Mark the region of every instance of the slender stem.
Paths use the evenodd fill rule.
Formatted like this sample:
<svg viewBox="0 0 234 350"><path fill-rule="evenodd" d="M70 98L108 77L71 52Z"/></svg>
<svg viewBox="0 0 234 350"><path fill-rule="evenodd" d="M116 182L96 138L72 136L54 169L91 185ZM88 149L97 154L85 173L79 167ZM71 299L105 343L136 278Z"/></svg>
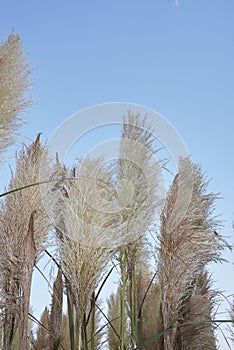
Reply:
<svg viewBox="0 0 234 350"><path fill-rule="evenodd" d="M100 293L104 286L107 280L115 267L114 265L107 274L95 296L94 302L94 306L95 306L95 302L96 302L100 294ZM86 319L86 325L88 324L90 316L91 316L92 308L92 299L91 301L91 306L90 310Z"/></svg>
<svg viewBox="0 0 234 350"><path fill-rule="evenodd" d="M142 308L148 293L151 286L155 277L156 277L157 272L156 271L152 278L147 288L141 303L138 314L138 319L140 319L141 318Z"/></svg>
<svg viewBox="0 0 234 350"><path fill-rule="evenodd" d="M103 328L107 325L109 325L112 329L119 340L120 342L120 336L118 332L116 330L112 324L112 320L113 321L116 319L121 318L119 317L115 318L111 320L110 321L102 310L98 305L99 304L95 304L97 308L103 316L107 321L107 323ZM124 345L124 350L126 350L126 348ZM97 332L96 333L97 335Z"/></svg>
<svg viewBox="0 0 234 350"><path fill-rule="evenodd" d="M67 281L66 281L67 299L68 314L69 324L70 342L70 344L71 350L75 350L75 342L74 325L74 312L73 305L71 297L71 294L68 285Z"/></svg>
<svg viewBox="0 0 234 350"><path fill-rule="evenodd" d="M130 281L130 310L131 328L131 344L132 350L134 350L135 346L135 339L136 335L135 326L135 270L134 266L132 272L131 270Z"/></svg>
<svg viewBox="0 0 234 350"><path fill-rule="evenodd" d="M24 186L10 190L6 192L2 193L0 193L0 198L19 191L36 186L42 185L50 183L54 183L58 182L58 179L49 179L51 180L38 181L34 183L28 184ZM69 178L63 177L61 177L61 180L69 180L75 181L79 179L86 180L86 181L93 180L98 181L102 187L108 190L107 184L104 181L94 178L81 177L77 178L71 177L73 178L67 177Z"/></svg>
<svg viewBox="0 0 234 350"><path fill-rule="evenodd" d="M137 318L136 337L137 346L139 346L142 342L142 319L141 317L142 313L142 309L147 296L149 292L149 291L154 279L155 279L157 272L153 275L153 276L149 283L140 305L138 314Z"/></svg>
<svg viewBox="0 0 234 350"><path fill-rule="evenodd" d="M95 348L95 335L94 337L95 331L95 292L92 293L91 306L92 313L91 322L91 350L94 350Z"/></svg>
<svg viewBox="0 0 234 350"><path fill-rule="evenodd" d="M82 317L80 320L77 316L77 323L76 321L77 327L76 327L77 329L77 349L80 350L82 349Z"/></svg>
<svg viewBox="0 0 234 350"><path fill-rule="evenodd" d="M122 276L121 291L121 304L120 302L121 308L120 329L120 350L122 350L124 349L125 331L125 301L126 281L126 249L124 246L123 249L121 251L121 255L120 259L121 263L121 272Z"/></svg>
<svg viewBox="0 0 234 350"><path fill-rule="evenodd" d="M84 312L82 323L82 343L83 347L81 348L84 350L88 350L87 339L87 333L86 320L86 316Z"/></svg>
<svg viewBox="0 0 234 350"><path fill-rule="evenodd" d="M142 342L142 321L139 317L137 320L137 348Z"/></svg>
<svg viewBox="0 0 234 350"><path fill-rule="evenodd" d="M7 349L11 350L12 348L13 343L15 334L17 329L16 328L14 332L15 318L14 316L13 318L13 328L11 330L11 335L9 343L9 348Z"/></svg>

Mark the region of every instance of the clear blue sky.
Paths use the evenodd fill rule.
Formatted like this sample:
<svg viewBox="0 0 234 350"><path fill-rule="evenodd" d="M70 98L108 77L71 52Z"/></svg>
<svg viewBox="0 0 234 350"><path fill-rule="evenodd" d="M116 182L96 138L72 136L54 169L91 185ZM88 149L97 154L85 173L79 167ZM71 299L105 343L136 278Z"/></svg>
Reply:
<svg viewBox="0 0 234 350"><path fill-rule="evenodd" d="M38 104L30 110L27 118L31 122L20 131L31 138L41 131L45 141L60 122L79 110L100 103L114 101L125 101L143 105L158 111L171 122L182 136L192 156L193 161L200 163L211 179L210 190L220 193L223 199L219 201L217 208L226 222L223 234L231 236L230 242L234 242L232 225L234 206L234 164L233 160L234 140L234 2L230 0L192 0L108 1L74 1L56 1L8 0L1 5L0 18L0 41L4 40L13 27L20 34L24 48L36 67L32 75L34 83L33 95ZM233 269L230 264L214 269L219 288L231 291L231 276L233 280Z"/></svg>

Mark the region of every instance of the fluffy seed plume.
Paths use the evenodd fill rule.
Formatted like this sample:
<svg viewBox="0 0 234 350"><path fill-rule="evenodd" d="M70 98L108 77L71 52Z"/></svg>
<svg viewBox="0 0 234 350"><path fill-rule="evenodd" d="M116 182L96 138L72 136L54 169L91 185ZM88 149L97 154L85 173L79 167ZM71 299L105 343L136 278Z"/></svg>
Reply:
<svg viewBox="0 0 234 350"><path fill-rule="evenodd" d="M60 260L62 268L67 279L67 284L70 290L76 311L76 323L78 338L78 349L81 344L81 329L84 324L84 317L90 300L93 293L99 282L112 249L111 245L118 233L110 208L111 199L111 176L105 168L102 159L92 160L84 157L79 163L67 176L71 180L65 180L62 187L58 183L58 190L52 193L52 200L54 204L54 218L56 226L59 251ZM56 195L57 200L53 199Z"/></svg>
<svg viewBox="0 0 234 350"><path fill-rule="evenodd" d="M50 349L53 350L58 350L62 339L62 321L63 291L63 286L62 273L61 269L59 269L57 275L57 277L54 283L53 288L53 292L51 309L50 316L49 329L49 333Z"/></svg>
<svg viewBox="0 0 234 350"><path fill-rule="evenodd" d="M34 265L40 257L41 253L44 248L46 235L50 228L50 224L41 199L40 186L32 186L9 194L5 199L0 201L0 247L1 287L5 300L8 305L5 310L4 333L5 348L8 348L14 332L16 322L20 319L19 325L20 349L27 349L27 335L28 315L32 273ZM16 157L16 167L15 174L12 174L8 191L18 189L33 184L38 183L40 174L47 171L47 162L46 155L43 148L40 143L40 134L30 146L23 146L21 150Z"/></svg>
<svg viewBox="0 0 234 350"><path fill-rule="evenodd" d="M141 119L139 114L134 114L130 112L123 118L122 137L121 135L119 158L117 176L117 184L118 202L122 216L122 220L125 224L122 231L122 246L119 255L121 270L121 349L123 349L123 341L125 337L124 333L128 331L124 325L124 317L125 309L129 309L128 315L130 320L130 336L131 348L133 349L138 342L137 315L137 311L135 301L136 265L141 261L146 242L146 234L156 217L156 212L162 205L164 188L161 180L161 173L163 165L156 158L156 150L154 144L155 139L151 126L146 117Z"/></svg>
<svg viewBox="0 0 234 350"><path fill-rule="evenodd" d="M155 159L156 151L153 144L155 139L152 132L152 128L146 118L141 119L139 115L129 112L123 121L122 135L120 145L119 160L117 182L117 189L120 207L123 219L126 223L126 243L136 240L144 234L154 220L156 212L162 205L164 195L161 176L162 164Z"/></svg>
<svg viewBox="0 0 234 350"><path fill-rule="evenodd" d="M24 120L20 117L21 113L25 111L26 107L32 104L31 98L26 97L26 93L30 86L29 80L28 80L30 73L30 68L26 56L22 50L20 38L17 34L11 33L5 42L1 44L0 49L0 154L10 145L13 143L13 137Z"/></svg>
<svg viewBox="0 0 234 350"><path fill-rule="evenodd" d="M184 303L191 294L204 268L210 261L221 261L221 252L225 246L225 241L218 235L214 235L214 230L217 229L218 223L213 214L215 195L210 193L206 193L207 188L207 184L201 171L200 167L191 164L189 158L181 161L178 175L175 178L172 186L167 198L166 203L161 215L161 233L159 237L160 244L159 253L159 281L161 290L163 323L164 330L171 326L173 330L165 335L164 339L165 349L170 350L175 349L175 343L177 331L177 326L180 321ZM187 192L182 193L179 189L186 189L191 191L191 200L183 216L178 215L178 206L175 210L175 203L184 203L180 199L178 202L178 195L186 196ZM193 185L191 189L186 187L188 183ZM192 178L188 181L188 173Z"/></svg>
<svg viewBox="0 0 234 350"><path fill-rule="evenodd" d="M183 309L181 313L181 323L187 323L187 325L180 327L178 330L175 342L176 344L176 349L183 349L198 350L202 349L211 350L216 350L216 346L214 332L214 325L210 322L215 304L216 294L211 288L211 281L206 271L199 276L191 289L191 293L184 302ZM200 321L208 321L205 323Z"/></svg>
<svg viewBox="0 0 234 350"><path fill-rule="evenodd" d="M160 289L158 285L152 278L150 273L148 269L142 268L138 268L135 279L135 301L137 320L137 343L140 344L144 343L146 340L154 336L162 330L161 310L160 297ZM152 342L145 346L145 349L150 350L158 350L162 349L162 338L152 341Z"/></svg>

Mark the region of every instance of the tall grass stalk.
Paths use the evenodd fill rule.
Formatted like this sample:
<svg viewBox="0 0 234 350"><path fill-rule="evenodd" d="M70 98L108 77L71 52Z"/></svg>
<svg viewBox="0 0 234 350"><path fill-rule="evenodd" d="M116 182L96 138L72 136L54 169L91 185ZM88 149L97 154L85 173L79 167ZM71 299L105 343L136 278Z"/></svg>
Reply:
<svg viewBox="0 0 234 350"><path fill-rule="evenodd" d="M62 267L67 279L67 287L71 295L71 300L74 305L75 311L75 336L78 349L87 347L86 330L86 314L93 292L96 288L102 276L113 249L112 243L116 235L112 234L117 232L113 224L113 215L110 211L111 196L111 176L105 168L101 159L93 160L86 158L79 161L79 164L72 169L70 176L74 178L74 181L64 181L56 191L51 192L54 209L54 215L57 232L57 240ZM56 198L54 201L54 194Z"/></svg>
<svg viewBox="0 0 234 350"><path fill-rule="evenodd" d="M136 308L135 301L135 279L136 267L141 258L141 254L146 242L146 233L152 223L156 213L162 203L163 196L161 190L161 182L160 173L164 165L157 161L155 157L157 151L154 145L155 137L154 139L151 126L146 118L140 119L139 115L130 112L123 119L123 124L120 144L119 163L117 177L119 205L122 209L122 214L123 220L126 224L126 227L122 234L124 239L125 248L125 258L119 257L124 261L126 266L121 267L121 273L127 274L122 279L122 285L125 289L125 298L129 308L130 328L130 336L131 348L134 349L137 337L137 331L135 313ZM123 297L123 291L120 296Z"/></svg>
<svg viewBox="0 0 234 350"><path fill-rule="evenodd" d="M77 334L76 338L77 344L77 350L81 350L82 349L82 345L86 344L85 343L84 338L82 338L82 319L80 316L79 320L77 317L76 320L76 328Z"/></svg>
<svg viewBox="0 0 234 350"><path fill-rule="evenodd" d="M96 310L95 303L95 292L92 293L91 302L91 350L95 350L95 335L94 337L95 331L95 308Z"/></svg>
<svg viewBox="0 0 234 350"><path fill-rule="evenodd" d="M164 336L164 345L167 350L175 350L178 343L177 329L180 322L184 321L183 311L187 306L187 302L193 293L199 277L208 263L212 261L216 262L221 261L221 252L226 246L225 241L218 236L214 234L214 230L218 228L219 223L213 213L214 202L217 196L211 193L207 193L207 184L199 166L193 165L189 159L181 161L180 166L179 173L175 178L167 199L166 203L161 215L161 233L159 239L160 243L159 252L159 283L161 291L162 301L162 306L163 328L166 329L172 326L172 331ZM182 216L183 208L175 209L175 204L177 200L179 192L179 187L185 190L189 180L192 185L192 194L190 202L186 211Z"/></svg>
<svg viewBox="0 0 234 350"><path fill-rule="evenodd" d="M137 338L136 317L135 319L135 268L132 269L130 276L130 298L129 296L130 304L130 311L131 329L131 344L132 350L134 350L135 346L135 341Z"/></svg>
<svg viewBox="0 0 234 350"><path fill-rule="evenodd" d="M76 350L75 347L75 335L74 318L74 306L72 300L70 289L69 289L67 281L66 282L66 286L67 302L68 318L69 322L69 326L70 342L71 350Z"/></svg>
<svg viewBox="0 0 234 350"><path fill-rule="evenodd" d="M20 349L26 350L28 345L27 340L28 316L32 276L34 264L39 260L45 247L46 236L51 227L41 199L39 186L34 188L30 187L23 191L17 191L10 194L0 202L0 243L1 249L0 264L1 268L4 273L1 277L2 281L2 289L8 305L5 310L5 324L4 339L5 348L7 349L14 333L17 324L19 328L19 335ZM30 146L23 146L21 150L16 157L16 167L15 174L12 173L9 187L9 191L16 188L19 188L38 181L40 171L47 170L48 163L47 162L46 153L40 142L40 134Z"/></svg>
<svg viewBox="0 0 234 350"><path fill-rule="evenodd" d="M125 344L125 326L126 328L125 319L125 303L126 285L126 281L127 277L126 270L127 266L126 261L126 247L123 247L121 250L120 264L121 268L121 289L120 298L121 296L120 305L120 350L124 350Z"/></svg>

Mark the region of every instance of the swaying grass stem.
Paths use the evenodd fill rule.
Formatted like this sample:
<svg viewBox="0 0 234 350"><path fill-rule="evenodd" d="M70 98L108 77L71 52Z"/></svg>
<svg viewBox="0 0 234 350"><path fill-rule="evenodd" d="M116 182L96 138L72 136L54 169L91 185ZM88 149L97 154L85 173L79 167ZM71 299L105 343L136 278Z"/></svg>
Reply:
<svg viewBox="0 0 234 350"><path fill-rule="evenodd" d="M157 273L158 272L155 272L147 288L141 303L138 314L138 318L140 321L142 309L143 305L148 293L151 286L155 277L156 277Z"/></svg>
<svg viewBox="0 0 234 350"><path fill-rule="evenodd" d="M122 277L121 286L121 301L120 306L121 304L120 312L121 310L120 327L120 350L122 350L124 349L125 337L125 301L126 281L126 249L127 248L123 247L120 254L121 254L120 260L121 264L121 275L122 273L121 279Z"/></svg>
<svg viewBox="0 0 234 350"><path fill-rule="evenodd" d="M77 329L78 327L77 332L77 338L78 336L77 342L78 346L77 349L80 350L82 349L82 323L80 319L79 322Z"/></svg>
<svg viewBox="0 0 234 350"><path fill-rule="evenodd" d="M57 179L51 179L49 180L41 181L33 183L17 188L14 189L0 194L0 198L8 195L15 192L26 189L32 187L40 185L47 184L51 183L56 182L59 180ZM95 180L100 182L100 180L98 179L93 178L89 178L79 177L80 180L87 180L85 181ZM70 177L66 177L62 179L64 180L68 180L77 181L78 179L79 178ZM106 188L103 182L103 188L107 189Z"/></svg>
<svg viewBox="0 0 234 350"><path fill-rule="evenodd" d="M104 287L107 280L111 274L113 270L115 267L114 265L107 274L101 285L98 290L98 291L95 296L95 300L94 301L96 302L100 294L103 287ZM86 327L88 323L92 312L92 298L91 301L91 307L88 315L86 319ZM95 307L95 304L94 305Z"/></svg>
<svg viewBox="0 0 234 350"><path fill-rule="evenodd" d="M118 337L119 341L121 341L120 335L118 333L115 328L112 324L112 321L119 318L120 317L111 320L111 322L102 310L98 305L99 304L95 304L95 305L100 312L107 321L107 325L103 326L106 327L108 324L111 327L117 337ZM125 344L124 346L124 350L126 350Z"/></svg>
<svg viewBox="0 0 234 350"><path fill-rule="evenodd" d="M66 280L66 284L67 300L68 318L69 322L69 326L70 342L71 350L75 350L75 341L74 324L74 310L71 295L70 290L69 290L67 281Z"/></svg>
<svg viewBox="0 0 234 350"><path fill-rule="evenodd" d="M135 270L133 267L130 278L130 309L131 327L131 344L132 350L134 350L135 344L136 335L135 322Z"/></svg>
<svg viewBox="0 0 234 350"><path fill-rule="evenodd" d="M95 292L93 292L91 302L91 308L92 312L91 319L91 350L94 350L95 348L95 335L94 337L95 329Z"/></svg>
<svg viewBox="0 0 234 350"><path fill-rule="evenodd" d="M82 350L88 350L87 339L87 332L86 321L86 317L84 313L82 323Z"/></svg>

